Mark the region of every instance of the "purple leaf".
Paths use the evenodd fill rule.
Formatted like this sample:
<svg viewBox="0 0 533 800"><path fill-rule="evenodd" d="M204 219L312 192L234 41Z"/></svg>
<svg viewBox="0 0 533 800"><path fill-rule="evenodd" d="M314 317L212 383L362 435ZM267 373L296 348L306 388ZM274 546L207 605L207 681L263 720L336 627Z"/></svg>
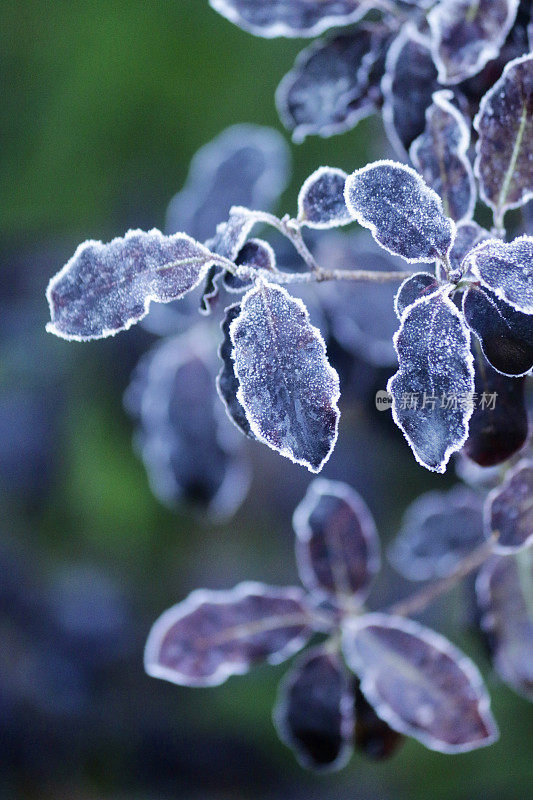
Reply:
<svg viewBox="0 0 533 800"><path fill-rule="evenodd" d="M533 145L533 53L513 60L506 65L502 76L481 100L478 113L474 120L474 127L479 132L474 170L479 182L480 197L494 210L496 224L502 226L503 216L507 209L519 207L533 197L533 160L531 156Z"/></svg>
<svg viewBox="0 0 533 800"><path fill-rule="evenodd" d="M276 706L274 710L274 721L281 740L293 749L299 762L303 767L323 771L339 770L345 765L351 754L351 739L353 731L353 698L350 685L350 680L345 667L339 656L323 647L317 647L302 656L281 683Z"/></svg>
<svg viewBox="0 0 533 800"><path fill-rule="evenodd" d="M346 206L344 195L344 190L347 174L340 169L328 167L320 167L306 179L300 190L298 198L298 222L311 228L323 229L341 226L352 222L352 218Z"/></svg>
<svg viewBox="0 0 533 800"><path fill-rule="evenodd" d="M488 290L472 286L463 294L463 311L466 322L479 339L483 353L493 368L504 375L516 377L527 374L533 367L533 315L520 313Z"/></svg>
<svg viewBox="0 0 533 800"><path fill-rule="evenodd" d="M450 268L458 275L463 273L464 269L462 265L463 260L470 251L481 242L491 238L490 233L473 221L466 221L457 223L456 238L449 254Z"/></svg>
<svg viewBox="0 0 533 800"><path fill-rule="evenodd" d="M474 375L473 358L470 349L470 333L455 305L443 291L418 300L404 312L399 330L394 338L400 369L388 382L387 389L393 396L392 410L394 421L402 430L418 462L432 471L444 472L451 454L461 448L468 436L468 422L473 410Z"/></svg>
<svg viewBox="0 0 533 800"><path fill-rule="evenodd" d="M281 663L303 647L312 633L312 617L302 591L295 587L269 587L259 583L245 582L228 591L196 590L183 601L163 613L152 627L145 648L145 669L148 674L180 685L201 687L219 685L232 675L246 673L253 665L267 661L273 664Z"/></svg>
<svg viewBox="0 0 533 800"><path fill-rule="evenodd" d="M418 272L405 279L399 288L395 297L394 306L396 315L400 319L407 308L413 305L416 301L422 297L427 297L440 289L441 285L437 280L435 276L424 272Z"/></svg>
<svg viewBox="0 0 533 800"><path fill-rule="evenodd" d="M274 271L276 268L276 257L274 251L269 243L261 239L254 238L248 240L239 251L237 257L234 259L237 266L242 266L247 267L253 270L261 270ZM223 282L225 289L232 293L238 293L250 288L252 281L249 279L243 279L229 272L225 272Z"/></svg>
<svg viewBox="0 0 533 800"><path fill-rule="evenodd" d="M498 538L493 551L502 554L509 554L527 548L533 544L533 461L524 459L520 462L507 473L503 484L492 491L487 498L485 508L485 523L487 536L496 533Z"/></svg>
<svg viewBox="0 0 533 800"><path fill-rule="evenodd" d="M435 192L429 188L415 170L393 161L384 160L375 162L351 174L346 180L345 191L346 204L351 215L362 225L370 229L375 240L387 251L410 262L445 260L455 237L455 224L444 215L441 200Z"/></svg>
<svg viewBox="0 0 533 800"><path fill-rule="evenodd" d="M484 286L493 291L495 295L518 311L527 314L533 314L533 237L521 236L508 243L495 239L491 239L480 244L466 257L465 263L471 270L474 276L479 279Z"/></svg>
<svg viewBox="0 0 533 800"><path fill-rule="evenodd" d="M533 590L533 552L531 548L509 556L493 556L481 567L476 580L476 591L478 607L480 612L480 626L488 638L494 666L501 679L513 689L533 702L533 612L531 602Z"/></svg>
<svg viewBox="0 0 533 800"><path fill-rule="evenodd" d="M221 325L223 336L219 349L219 356L223 363L217 376L216 381L217 390L229 417L241 432L250 438L255 439L244 410L237 398L239 387L239 382L235 374L234 363L231 355L233 347L230 336L230 327L233 320L237 318L242 310L239 302L225 309L225 317Z"/></svg>
<svg viewBox="0 0 533 800"><path fill-rule="evenodd" d="M52 278L47 289L47 298L50 306L51 322L47 324L47 330L63 338L81 341L108 336L127 329L147 315L151 301L166 302L178 299L199 285L210 266L216 262L216 256L186 234L180 233L166 237L155 229L147 233L139 230L128 232L124 238L116 238L107 244L90 240L80 245L74 255L57 275Z"/></svg>
<svg viewBox="0 0 533 800"><path fill-rule="evenodd" d="M348 665L361 679L361 690L378 715L394 729L417 739L428 748L446 753L465 752L493 743L498 735L496 724L490 712L490 700L479 672L473 662L441 635L411 620L379 613L365 615L346 624L343 634L343 651Z"/></svg>
<svg viewBox="0 0 533 800"><path fill-rule="evenodd" d="M386 69L381 86L384 100L383 107L383 120L388 138L401 157L406 157L411 143L423 132L425 125L425 111L431 105L433 93L438 89L437 74L429 48L428 41L408 22L402 28L390 47L386 58Z"/></svg>
<svg viewBox="0 0 533 800"><path fill-rule="evenodd" d="M293 518L293 526L297 537L296 548L298 568L301 580L309 590L324 593L332 600L348 603L362 602L368 594L372 580L380 569L380 549L378 536L373 518L362 498L348 484L321 479L317 479L310 484L306 496L296 509Z"/></svg>
<svg viewBox="0 0 533 800"><path fill-rule="evenodd" d="M409 153L414 166L421 174L426 182L441 197L446 215L457 221L468 220L472 217L476 201L476 190L472 168L467 154L470 143L470 125L452 102L453 92L446 90L433 93L433 103L426 111L426 126L424 131L412 144Z"/></svg>
<svg viewBox="0 0 533 800"><path fill-rule="evenodd" d="M357 21L368 11L372 4L356 0L270 0L266 2L262 0L209 0L211 7L233 23L255 35L267 38L282 37L310 37L318 35L330 27L347 25Z"/></svg>
<svg viewBox="0 0 533 800"><path fill-rule="evenodd" d="M252 431L258 439L296 463L304 465L312 472L318 472L331 455L337 437L339 386L338 376L327 360L325 345L320 332L310 324L308 314L303 302L290 296L284 288L261 281L244 296L241 306L241 313L231 324L230 333L234 348L232 355L235 362L235 373L240 385L237 397L244 409Z"/></svg>
<svg viewBox="0 0 533 800"><path fill-rule="evenodd" d="M456 84L477 73L491 60L498 56L501 47L515 20L518 7L518 0L478 0L474 3L470 0L442 0L430 11L427 17L432 36L432 51L439 73L439 81L443 84Z"/></svg>
<svg viewBox="0 0 533 800"><path fill-rule="evenodd" d="M360 26L356 30L323 40L319 40L300 53L293 68L283 79L276 92L276 103L279 115L286 128L291 131L295 142L301 142L309 135L331 136L353 128L362 119L377 111L381 97L379 84L384 67L384 56L387 41L386 32Z"/></svg>
<svg viewBox="0 0 533 800"><path fill-rule="evenodd" d="M419 581L432 580L449 575L465 557L484 541L482 504L478 494L459 485L447 492L430 491L420 496L410 505L404 515L401 528L389 551L390 560L398 571L406 578Z"/></svg>

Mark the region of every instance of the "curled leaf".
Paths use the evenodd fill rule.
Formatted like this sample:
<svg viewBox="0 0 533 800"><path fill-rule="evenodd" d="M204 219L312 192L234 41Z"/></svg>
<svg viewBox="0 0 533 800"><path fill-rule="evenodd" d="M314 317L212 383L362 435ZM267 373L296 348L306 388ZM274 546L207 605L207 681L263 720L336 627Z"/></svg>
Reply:
<svg viewBox="0 0 533 800"><path fill-rule="evenodd" d="M318 35L330 27L346 25L357 21L368 11L369 5L363 0L270 0L266 3L262 0L209 0L212 8L241 28L255 35L267 38L282 37L310 37Z"/></svg>
<svg viewBox="0 0 533 800"><path fill-rule="evenodd" d="M404 312L399 330L394 338L399 361L399 370L389 381L387 387L393 398L392 409L394 421L402 430L418 462L432 471L444 472L451 454L462 447L468 436L468 423L473 411L474 376L473 359L470 350L470 334L459 312L451 300L442 291L418 300Z"/></svg>
<svg viewBox="0 0 533 800"><path fill-rule="evenodd" d="M513 689L533 701L533 608L531 602L533 590L533 548L512 555L500 556L493 556L481 567L476 580L476 593L478 606L480 613L480 626L488 638L494 666L501 679Z"/></svg>
<svg viewBox="0 0 533 800"><path fill-rule="evenodd" d="M351 738L353 730L353 699L350 689L350 681L345 667L338 655L322 647L318 647L303 655L281 683L274 714L274 720L280 739L293 749L300 764L307 768L323 771L341 770L351 754Z"/></svg>
<svg viewBox="0 0 533 800"><path fill-rule="evenodd" d="M312 472L318 472L331 454L337 437L339 386L338 374L328 363L324 342L319 331L310 324L308 313L302 301L294 298L282 287L260 281L243 297L240 314L231 324L230 333L234 348L232 355L235 362L235 373L240 385L237 397L244 409L252 431L258 439L296 463L304 465Z"/></svg>
<svg viewBox="0 0 533 800"><path fill-rule="evenodd" d="M440 289L441 285L437 280L435 276L424 272L418 272L405 279L399 288L395 297L394 306L397 317L401 319L404 311L422 297L427 297Z"/></svg>
<svg viewBox="0 0 533 800"><path fill-rule="evenodd" d="M439 81L444 84L456 84L477 73L492 59L497 56L516 17L518 6L518 0L447 0L441 0L429 13L427 17L432 36L432 52L439 71Z"/></svg>
<svg viewBox="0 0 533 800"><path fill-rule="evenodd" d="M347 174L340 169L328 167L321 167L309 176L301 187L298 198L298 219L300 223L309 227L318 229L336 227L350 223L352 218L346 207L344 196L344 190Z"/></svg>
<svg viewBox="0 0 533 800"><path fill-rule="evenodd" d="M283 79L276 92L276 103L279 115L286 128L291 131L295 142L301 142L309 135L331 136L353 128L361 119L377 111L381 95L379 84L384 67L383 60L387 39L384 31L359 26L356 30L319 40L300 53L293 68Z"/></svg>
<svg viewBox="0 0 533 800"><path fill-rule="evenodd" d="M462 560L466 556L484 541L482 505L478 494L461 486L457 486L447 492L432 491L421 495L408 507L403 518L401 528L389 551L390 560L398 571L407 579L420 581L440 578L450 574Z"/></svg>
<svg viewBox="0 0 533 800"><path fill-rule="evenodd" d="M483 285L492 291L495 295L518 311L527 314L533 314L533 237L527 236L521 236L508 243L494 238L481 243L465 258L465 263L471 270L474 276L480 280Z"/></svg>
<svg viewBox="0 0 533 800"><path fill-rule="evenodd" d="M164 612L154 624L147 639L144 658L145 670L149 675L186 686L212 686L221 684L231 675L246 673L253 665L267 661L274 664L281 663L303 647L312 633L312 618L302 591L296 587L270 587L256 582L244 582L227 591L195 590L183 601Z"/></svg>
<svg viewBox="0 0 533 800"><path fill-rule="evenodd" d="M496 532L498 537L494 548L495 552L503 554L513 553L526 548L533 544L533 460L522 460L513 469L508 472L502 485L492 490L487 499L485 509L485 521L487 537Z"/></svg>
<svg viewBox="0 0 533 800"><path fill-rule="evenodd" d="M479 182L480 197L494 210L496 223L501 226L504 214L507 209L519 207L533 197L533 160L531 156L533 145L533 53L511 60L506 66L501 77L481 100L478 113L474 120L474 127L479 132L474 170Z"/></svg>
<svg viewBox="0 0 533 800"><path fill-rule="evenodd" d="M434 93L432 105L426 110L426 126L424 131L412 144L409 151L412 162L427 183L441 197L445 213L456 221L471 219L476 201L476 190L472 168L467 154L470 143L470 124L452 103L453 95L451 91L444 90Z"/></svg>
<svg viewBox="0 0 533 800"><path fill-rule="evenodd" d="M465 752L493 743L498 735L496 724L490 712L490 701L481 676L474 663L441 635L411 620L379 613L365 615L346 624L343 634L343 650L347 663L360 679L362 692L381 718L395 730L415 738L430 749L447 753Z"/></svg>
<svg viewBox="0 0 533 800"><path fill-rule="evenodd" d="M167 302L181 298L199 284L212 264L216 263L216 255L187 235L180 233L167 237L155 229L147 233L139 230L129 231L124 238L116 238L107 244L90 240L80 245L73 256L58 274L52 278L47 289L47 297L50 308L51 322L47 324L47 330L63 338L80 341L105 337L127 329L146 315L151 301Z"/></svg>
<svg viewBox="0 0 533 800"><path fill-rule="evenodd" d="M361 602L368 593L372 579L379 572L380 562L379 540L373 518L362 498L348 484L316 478L311 484L304 499L294 511L293 526L297 537L296 550L299 573L302 581L309 590L327 594L333 601L350 602Z"/></svg>
<svg viewBox="0 0 533 800"><path fill-rule="evenodd" d="M393 161L384 160L375 162L351 174L346 180L345 191L346 204L351 215L362 225L370 229L374 238L384 249L411 262L425 261L429 262L446 258L455 237L455 227L453 221L447 218L443 212L442 203L437 194L427 186L418 173L411 168Z"/></svg>
<svg viewBox="0 0 533 800"><path fill-rule="evenodd" d="M235 259L235 265L240 266L247 267L253 270L261 270L274 271L276 268L276 257L274 251L269 243L261 239L255 238L248 240L240 249ZM228 271L224 272L223 284L227 291L234 293L242 292L250 287L252 280L241 278Z"/></svg>

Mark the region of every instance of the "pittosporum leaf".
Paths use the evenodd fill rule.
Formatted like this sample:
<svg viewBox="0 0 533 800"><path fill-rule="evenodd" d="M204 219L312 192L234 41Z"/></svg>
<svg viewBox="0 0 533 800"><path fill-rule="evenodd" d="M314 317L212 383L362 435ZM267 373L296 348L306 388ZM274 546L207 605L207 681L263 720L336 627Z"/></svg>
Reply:
<svg viewBox="0 0 533 800"><path fill-rule="evenodd" d="M344 189L347 175L343 170L329 167L321 167L309 176L301 187L298 198L298 221L302 224L312 228L322 229L341 226L352 222L352 218L346 206L344 195Z"/></svg>
<svg viewBox="0 0 533 800"><path fill-rule="evenodd" d="M456 221L471 219L476 201L476 190L473 172L467 153L470 143L470 123L452 103L453 93L447 90L442 90L434 93L432 105L426 110L426 126L424 132L412 143L409 153L414 166L421 174L426 182L441 197L445 213Z"/></svg>
<svg viewBox="0 0 533 800"><path fill-rule="evenodd" d="M473 359L470 349L470 334L459 311L444 291L419 299L403 313L399 330L394 338L399 361L399 370L389 381L387 387L392 396L392 410L394 421L402 430L418 462L432 471L444 472L451 454L461 448L468 436L468 423L473 411L474 374Z"/></svg>
<svg viewBox="0 0 533 800"><path fill-rule="evenodd" d="M234 260L237 266L249 267L254 270L261 270L274 271L276 268L276 257L274 251L269 243L261 239L254 238L248 240L242 247ZM252 280L240 278L227 270L224 274L223 283L226 290L232 293L238 293L250 288Z"/></svg>
<svg viewBox="0 0 533 800"><path fill-rule="evenodd" d="M476 580L476 592L482 630L486 634L491 651L493 664L499 676L507 685L533 702L533 607L531 603L531 597L533 593L533 549L529 548L513 555L501 556L493 556L481 567Z"/></svg>
<svg viewBox="0 0 533 800"><path fill-rule="evenodd" d="M309 590L328 595L329 600L348 603L362 602L368 593L373 578L380 569L380 549L378 536L372 515L358 493L345 483L321 479L317 479L310 484L306 495L293 514L293 526L297 537L296 551L299 574L303 583Z"/></svg>
<svg viewBox="0 0 533 800"><path fill-rule="evenodd" d="M390 47L386 58L386 69L381 86L384 100L382 114L387 136L401 157L406 157L411 143L423 132L425 125L425 111L431 105L433 93L439 88L436 69L429 48L427 39L419 33L413 25L405 23Z"/></svg>
<svg viewBox="0 0 533 800"><path fill-rule="evenodd" d="M287 185L290 174L290 153L284 138L274 129L253 125L243 124L230 127L200 149L193 158L184 188L171 200L167 210L166 231L171 234L178 230L185 230L197 240L204 241L214 236L217 225L228 219L232 206L240 206L269 212Z"/></svg>
<svg viewBox="0 0 533 800"><path fill-rule="evenodd" d="M473 347L475 374L474 411L469 423L469 435L463 451L471 460L482 467L490 467L504 462L522 447L528 435L528 422L525 401L525 378L513 378L502 375L492 368L485 359L476 338L472 343Z"/></svg>
<svg viewBox="0 0 533 800"><path fill-rule="evenodd" d="M494 551L503 554L509 554L527 548L533 544L533 460L523 459L507 473L503 484L492 491L487 498L485 508L485 523L487 536L497 534L497 541L494 547Z"/></svg>
<svg viewBox="0 0 533 800"><path fill-rule="evenodd" d="M533 148L533 54L528 54L512 61L507 64L501 77L481 100L478 113L474 120L474 127L479 133L474 170L479 180L480 197L495 211L496 222L500 224L506 210L520 206L533 197L533 160L530 155Z"/></svg>
<svg viewBox="0 0 533 800"><path fill-rule="evenodd" d="M255 436L252 432L244 409L237 398L239 387L239 382L235 374L234 363L231 355L233 347L230 336L230 327L233 320L237 318L242 310L239 302L225 309L225 317L221 325L223 336L219 349L219 356L223 363L216 379L216 385L218 393L225 407L227 414L240 431L254 440Z"/></svg>
<svg viewBox="0 0 533 800"><path fill-rule="evenodd" d="M138 420L135 439L147 471L153 493L164 503L171 507L184 501L200 507L212 519L226 518L232 515L247 493L251 472L241 450L244 441L229 423L213 390L216 367L211 338L203 327L196 327L184 335L170 338L157 345L141 359L125 396L126 409Z"/></svg>
<svg viewBox="0 0 533 800"><path fill-rule="evenodd" d="M246 582L226 591L196 590L183 601L163 613L153 625L146 643L144 661L146 671L149 675L167 680L180 685L201 687L219 685L232 675L243 674L256 664L267 661L273 664L281 663L303 647L311 635L313 626L311 611L306 605L303 591L296 587L271 587L258 583Z"/></svg>
<svg viewBox="0 0 533 800"><path fill-rule="evenodd" d="M491 239L480 244L466 257L465 263L471 270L474 276L479 279L484 286L493 291L496 296L510 305L516 310L525 314L533 314L533 237L527 236L521 236L508 243L495 239Z"/></svg>
<svg viewBox="0 0 533 800"><path fill-rule="evenodd" d="M240 315L231 323L230 332L234 348L235 373L239 382L238 400L244 408L252 430L258 439L296 463L304 465L312 472L318 472L329 457L336 441L339 415L337 404L340 395L338 375L327 360L325 345L319 330L310 325L308 313L302 301L294 298L282 287L260 281L243 297Z"/></svg>
<svg viewBox="0 0 533 800"><path fill-rule="evenodd" d="M345 765L351 754L351 740L354 725L353 710L354 701L351 691L351 680L340 657L326 648L320 646L305 653L297 662L281 683L274 713L274 721L281 740L292 748L300 764L304 767L321 771L331 771L340 769Z"/></svg>
<svg viewBox="0 0 533 800"><path fill-rule="evenodd" d="M47 289L47 298L50 306L51 322L47 324L47 330L63 338L80 341L105 337L127 329L146 315L151 301L166 302L178 299L199 285L211 265L216 262L216 255L184 233L165 236L155 229L149 232L131 230L122 238L116 238L107 244L91 240L80 245L73 256L58 274L52 278Z"/></svg>
<svg viewBox="0 0 533 800"><path fill-rule="evenodd" d="M359 20L368 10L371 5L363 0L270 0L266 3L262 0L209 0L211 6L223 16L241 28L255 35L267 38L282 37L312 37L318 35L328 28L350 24Z"/></svg>
<svg viewBox="0 0 533 800"><path fill-rule="evenodd" d="M474 3L470 0L440 0L429 13L427 17L432 36L432 52L439 71L439 81L444 84L456 84L477 73L492 59L497 56L515 19L519 0L478 0Z"/></svg>
<svg viewBox="0 0 533 800"><path fill-rule="evenodd" d="M346 623L343 635L343 651L348 665L360 678L362 692L381 718L397 731L413 737L430 749L447 753L461 753L490 744L497 739L498 731L490 710L490 700L479 671L472 661L441 635L411 620L381 613L365 614Z"/></svg>
<svg viewBox="0 0 533 800"><path fill-rule="evenodd" d="M280 118L287 129L291 131L294 142L301 142L309 135L331 136L353 128L362 119L377 111L381 95L379 84L383 70L383 54L386 48L386 33L361 26L355 30L316 42L299 54L293 68L282 80L276 92L276 104Z"/></svg>
<svg viewBox="0 0 533 800"><path fill-rule="evenodd" d="M373 707L366 699L361 691L358 679L354 677L355 719L355 729L354 740L355 748L369 759L376 760L381 760L391 757L404 740L404 736L391 728L388 724L377 715Z"/></svg>
<svg viewBox="0 0 533 800"><path fill-rule="evenodd" d="M400 319L407 308L414 304L420 297L427 297L440 289L441 285L437 280L435 276L429 273L419 272L405 279L398 289L394 302L394 306L396 315Z"/></svg>
<svg viewBox="0 0 533 800"><path fill-rule="evenodd" d="M372 163L353 173L347 178L345 186L345 200L350 214L362 225L370 229L375 240L387 251L410 262L430 262L446 258L455 237L455 224L443 213L442 202L436 193L428 187L418 173L411 168L396 162L385 160Z"/></svg>
<svg viewBox="0 0 533 800"><path fill-rule="evenodd" d="M526 375L533 367L533 315L519 312L499 298L488 289L472 286L463 294L463 311L466 322L478 338L485 356L493 368L505 375L514 376Z"/></svg>
<svg viewBox="0 0 533 800"><path fill-rule="evenodd" d="M470 220L458 223L454 242L449 254L449 260L452 271L459 275L464 271L462 264L464 258L473 248L483 241L492 238L490 233L480 226L475 222Z"/></svg>
<svg viewBox="0 0 533 800"><path fill-rule="evenodd" d="M404 515L401 528L389 551L390 560L398 571L407 579L420 581L435 579L449 575L465 557L484 541L482 502L476 492L459 485L447 492L431 491L420 496L409 506Z"/></svg>

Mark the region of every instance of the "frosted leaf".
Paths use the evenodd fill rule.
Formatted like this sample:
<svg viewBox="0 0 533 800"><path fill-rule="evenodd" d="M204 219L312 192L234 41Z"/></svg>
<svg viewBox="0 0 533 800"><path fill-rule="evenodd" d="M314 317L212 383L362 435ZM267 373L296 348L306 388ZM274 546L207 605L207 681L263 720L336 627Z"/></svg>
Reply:
<svg viewBox="0 0 533 800"><path fill-rule="evenodd" d="M474 120L474 127L479 132L474 170L479 182L480 197L494 210L497 223L500 223L506 210L520 206L533 197L533 159L531 155L533 147L533 53L513 60L506 65L502 76L481 100L478 113Z"/></svg>
<svg viewBox="0 0 533 800"><path fill-rule="evenodd" d="M415 170L393 161L384 160L375 162L351 174L346 180L345 191L346 204L351 215L362 225L370 229L375 240L390 253L400 256L410 262L426 261L431 262L439 258L445 259L455 237L455 224L444 215L441 201L437 194L427 186Z"/></svg>
<svg viewBox="0 0 533 800"><path fill-rule="evenodd" d="M298 221L304 225L313 228L322 229L341 226L353 221L347 209L344 197L344 189L347 175L343 170L329 167L321 167L309 176L301 187L298 198Z"/></svg>
<svg viewBox="0 0 533 800"><path fill-rule="evenodd" d="M440 285L435 276L424 272L418 272L405 279L399 288L395 297L394 303L395 313L400 320L404 311L422 297L427 297L440 289Z"/></svg>
<svg viewBox="0 0 533 800"><path fill-rule="evenodd" d="M243 674L256 664L267 661L274 664L281 663L303 647L312 633L312 615L306 604L303 592L297 588L270 587L259 583L246 582L226 591L196 590L180 603L165 611L153 625L146 643L144 661L146 672L153 677L161 678L180 685L201 687L219 685L232 675Z"/></svg>
<svg viewBox="0 0 533 800"><path fill-rule="evenodd" d="M208 270L200 300L199 309L200 313L207 316L207 315L211 314L218 298L219 290L218 283L223 271L219 265L213 265Z"/></svg>
<svg viewBox="0 0 533 800"><path fill-rule="evenodd" d="M439 88L436 69L429 48L429 42L408 22L402 28L390 47L387 55L385 72L381 86L384 100L382 113L385 129L388 137L400 156L406 157L411 144L423 132L425 125L425 111L431 105L433 93Z"/></svg>
<svg viewBox="0 0 533 800"><path fill-rule="evenodd" d="M107 244L91 240L80 245L70 260L50 281L46 293L52 321L47 324L47 330L63 338L81 341L105 337L127 329L146 315L151 301L168 302L182 297L198 285L216 258L209 250L183 233L167 237L155 229L147 233L139 230L131 230L122 238L116 238Z"/></svg>
<svg viewBox="0 0 533 800"><path fill-rule="evenodd" d="M355 727L354 742L356 749L372 760L381 760L391 757L404 740L404 736L391 728L386 722L378 717L374 709L364 696L359 687L359 681L355 679L354 695L355 703Z"/></svg>
<svg viewBox="0 0 533 800"><path fill-rule="evenodd" d="M262 0L209 0L211 6L224 17L241 28L255 35L266 38L283 37L314 37L331 27L347 25L357 21L368 11L372 4L358 0L270 0L266 3Z"/></svg>
<svg viewBox="0 0 533 800"><path fill-rule="evenodd" d="M315 472L319 471L330 456L336 441L339 415L337 404L340 395L338 375L328 362L324 342L319 331L310 324L307 311L302 301L290 296L283 287L272 285L261 281L244 296L241 313L230 326L236 375L240 385L237 397L244 408L252 430L258 439L283 455Z"/></svg>
<svg viewBox="0 0 533 800"><path fill-rule="evenodd" d="M172 507L185 501L206 511L209 517L216 520L230 517L243 500L249 486L250 470L240 450L244 441L229 423L220 405L213 388L216 365L211 338L203 327L190 330L186 335L170 338L159 344L145 355L136 369L125 397L125 403L129 413L137 419L136 444L145 465L153 493L166 505Z"/></svg>
<svg viewBox="0 0 533 800"><path fill-rule="evenodd" d="M501 47L515 20L518 6L518 0L452 0L442 0L430 11L427 17L432 36L432 51L439 73L439 81L444 84L456 84L477 73L492 59L498 56Z"/></svg>
<svg viewBox="0 0 533 800"><path fill-rule="evenodd" d="M399 361L399 371L389 379L387 389L392 396L392 412L394 420L403 432L418 462L432 471L444 472L451 454L461 448L468 436L468 422L472 413L472 398L474 390L474 377L473 358L470 351L470 334L459 312L451 300L442 292L418 300L404 312L399 331L395 334L394 341Z"/></svg>
<svg viewBox="0 0 533 800"><path fill-rule="evenodd" d="M457 223L456 236L452 247L449 254L450 268L457 274L462 274L463 270L462 263L466 255L476 246L483 241L492 238L490 233L473 221L466 221Z"/></svg>
<svg viewBox="0 0 533 800"><path fill-rule="evenodd" d="M306 496L294 511L293 524L297 539L296 551L299 574L303 583L309 590L327 595L334 602L362 602L368 593L373 578L380 569L380 551L378 534L371 513L358 493L345 483L316 478L309 487Z"/></svg>
<svg viewBox="0 0 533 800"><path fill-rule="evenodd" d="M487 537L496 532L499 538L494 546L494 551L501 554L509 554L530 547L533 543L533 460L522 460L506 474L504 483L492 491L488 496L485 507L485 521Z"/></svg>
<svg viewBox="0 0 533 800"><path fill-rule="evenodd" d="M533 314L533 237L524 236L514 239L510 244L497 239L491 239L480 244L465 258L465 263L471 270L474 276L479 279L484 286L492 290L497 297L506 302L518 311L528 314Z"/></svg>
<svg viewBox="0 0 533 800"><path fill-rule="evenodd" d="M526 375L533 367L533 315L518 312L487 289L472 287L463 294L463 311L466 322L478 338L485 356L493 368L505 375L515 376Z"/></svg>
<svg viewBox="0 0 533 800"><path fill-rule="evenodd" d="M464 454L481 467L492 467L505 461L522 447L528 435L528 423L524 392L524 378L511 378L498 373L487 363L475 338L473 344L475 375L475 398L474 411L469 423L469 435L463 450Z"/></svg>
<svg viewBox="0 0 533 800"><path fill-rule="evenodd" d="M301 142L309 135L331 136L353 128L363 118L375 113L378 109L381 97L379 85L384 67L384 57L387 41L385 32L361 26L355 30L324 40L319 40L299 54L293 68L283 79L276 92L276 105L281 119L286 128L291 131L295 142Z"/></svg>
<svg viewBox="0 0 533 800"><path fill-rule="evenodd" d="M274 714L274 720L280 739L293 750L302 767L323 771L341 770L351 756L351 739L353 731L353 699L349 678L345 667L339 656L323 647L317 647L304 654L281 682Z"/></svg>
<svg viewBox="0 0 533 800"><path fill-rule="evenodd" d="M276 256L270 244L262 239L254 238L248 240L242 247L234 260L237 266L241 266L248 267L255 270L261 270L274 271L276 268ZM250 287L252 280L242 279L227 271L224 275L223 283L225 288L230 292L234 293L243 291Z"/></svg>
<svg viewBox="0 0 533 800"><path fill-rule="evenodd" d="M453 95L451 91L443 90L434 93L432 105L426 110L426 126L424 131L412 144L409 153L414 166L421 174L426 182L441 197L445 214L456 221L472 218L476 200L476 190L472 168L467 154L470 143L470 124L452 103Z"/></svg>
<svg viewBox="0 0 533 800"><path fill-rule="evenodd" d="M447 492L431 491L420 496L410 505L404 515L401 528L389 551L390 560L397 570L407 579L419 581L432 580L449 575L465 557L484 541L482 504L478 494L461 486L457 486Z"/></svg>
<svg viewBox="0 0 533 800"><path fill-rule="evenodd" d="M233 320L237 318L242 310L239 302L225 309L225 317L221 325L223 336L219 349L219 356L223 363L217 376L216 381L217 390L229 417L241 432L250 438L255 439L244 410L237 398L239 383L235 373L233 360L231 356L233 347L230 336L230 327Z"/></svg>
<svg viewBox="0 0 533 800"><path fill-rule="evenodd" d="M240 206L269 211L285 189L290 176L290 153L284 138L275 129L244 124L230 127L200 149L193 158L184 187L171 201L167 210L166 230L173 233L177 230L186 230L200 242L214 236L217 225L228 219L232 206Z"/></svg>
<svg viewBox="0 0 533 800"><path fill-rule="evenodd" d="M476 593L478 606L480 613L480 626L488 638L494 666L499 676L507 685L533 702L533 611L530 598L533 592L533 550L530 548L510 556L493 556L481 567L476 580Z"/></svg>
<svg viewBox="0 0 533 800"><path fill-rule="evenodd" d="M360 678L362 692L381 718L397 731L416 738L429 749L447 753L466 752L492 743L498 738L498 731L490 710L490 700L479 671L472 661L441 635L411 620L380 613L364 615L345 624L343 635L343 651L348 665Z"/></svg>

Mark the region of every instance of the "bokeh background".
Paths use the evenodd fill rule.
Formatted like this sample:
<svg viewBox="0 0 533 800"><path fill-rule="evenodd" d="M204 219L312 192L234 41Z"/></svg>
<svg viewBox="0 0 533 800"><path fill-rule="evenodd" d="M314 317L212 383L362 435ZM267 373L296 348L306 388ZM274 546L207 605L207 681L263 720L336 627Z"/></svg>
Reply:
<svg viewBox="0 0 533 800"><path fill-rule="evenodd" d="M207 0L84 2L2 0L0 66L3 78L1 171L0 396L0 797L68 800L153 798L356 799L377 798L525 798L533 785L533 711L527 703L497 682L473 625L468 586L449 595L429 611L428 618L477 660L485 674L502 736L494 747L454 758L432 753L410 740L387 762L372 762L357 754L341 774L318 777L301 770L275 733L270 717L277 684L287 666L262 668L213 690L182 689L144 675L141 652L151 623L165 609L199 586L222 589L247 578L278 584L296 583L290 515L309 484L309 473L250 442L254 473L251 491L233 521L212 525L186 507L168 510L152 496L143 466L132 449L132 423L122 408L122 396L135 363L156 339L140 327L114 339L86 344L62 342L43 332L48 313L44 293L48 279L86 238L110 239L131 227L163 227L167 203L184 182L193 152L230 124L249 121L280 128L273 102L274 90L301 47L301 42L257 39L239 31L209 9ZM423 490L453 485L454 473L436 477L417 467L387 415L375 411L374 392L385 385L387 372L360 366L346 389L339 445L324 474L349 482L362 493L373 512L384 540L394 535L405 506ZM352 170L388 152L378 119L362 122L355 132L293 147L294 178L282 201L292 210L301 181L321 163ZM370 606L384 605L396 589L386 573L373 590Z"/></svg>

